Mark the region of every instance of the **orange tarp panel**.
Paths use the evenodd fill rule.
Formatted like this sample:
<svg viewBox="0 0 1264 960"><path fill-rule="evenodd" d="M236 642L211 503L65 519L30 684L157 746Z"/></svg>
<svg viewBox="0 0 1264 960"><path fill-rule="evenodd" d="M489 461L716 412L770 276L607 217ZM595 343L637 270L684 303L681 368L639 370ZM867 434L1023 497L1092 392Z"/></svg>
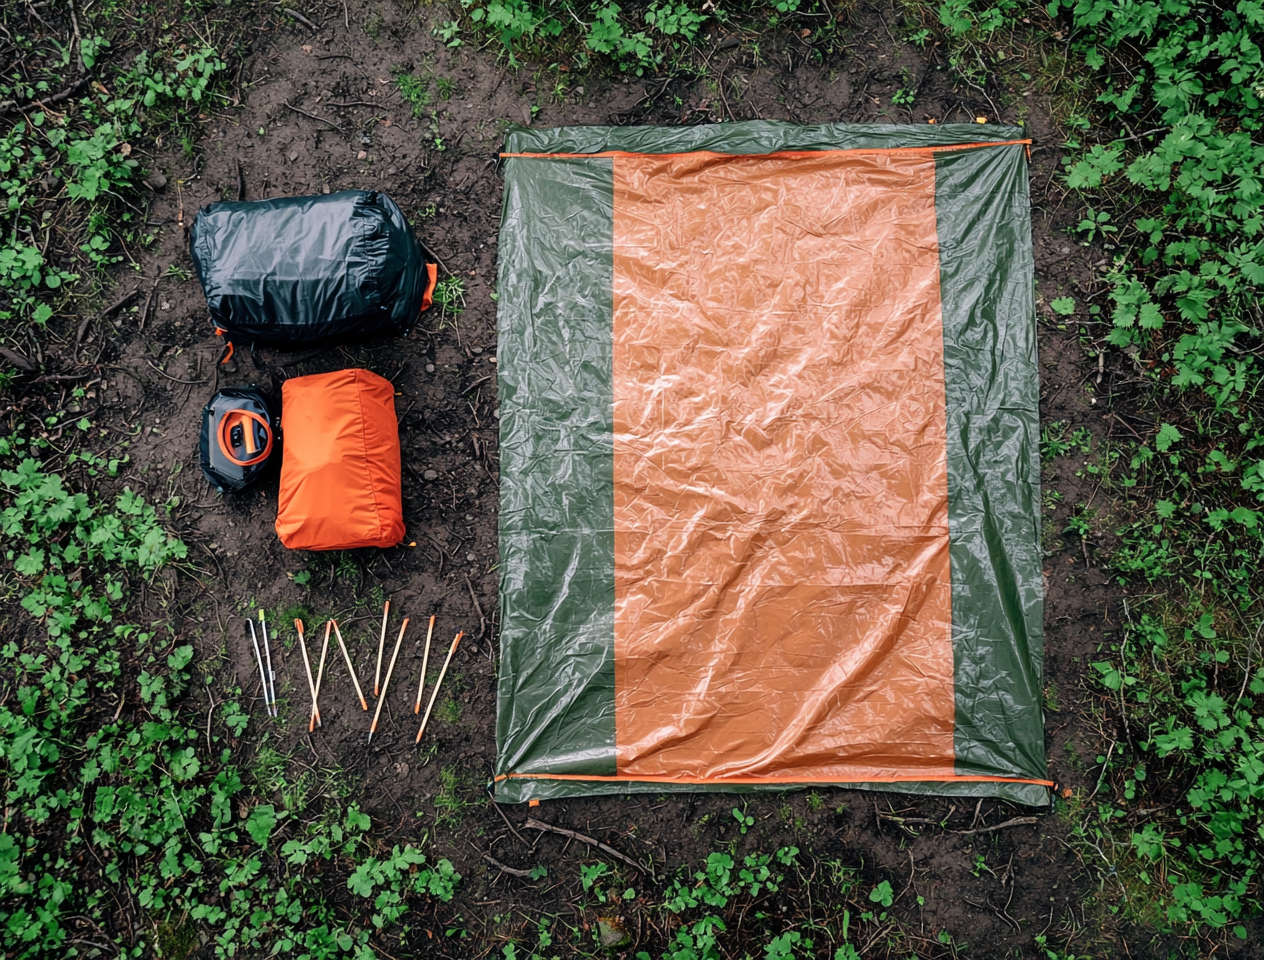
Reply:
<svg viewBox="0 0 1264 960"><path fill-rule="evenodd" d="M283 455L276 530L284 545L293 549L323 550L394 546L403 539L401 463L393 387L389 381L366 370L353 369L287 380L282 388L282 433Z"/></svg>
<svg viewBox="0 0 1264 960"><path fill-rule="evenodd" d="M761 156L617 156L614 165L614 338L615 694L617 771L620 777L759 778L832 781L954 777L954 695L943 350L933 156L870 152L840 161L839 155L801 155L793 165Z"/></svg>

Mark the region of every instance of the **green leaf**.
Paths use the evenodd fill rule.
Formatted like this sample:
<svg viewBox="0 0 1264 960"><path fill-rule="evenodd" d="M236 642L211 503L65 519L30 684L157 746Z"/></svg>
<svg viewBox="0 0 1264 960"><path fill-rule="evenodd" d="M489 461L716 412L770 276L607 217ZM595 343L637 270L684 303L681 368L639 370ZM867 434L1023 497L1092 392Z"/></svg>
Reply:
<svg viewBox="0 0 1264 960"><path fill-rule="evenodd" d="M254 807L251 811L245 825L246 831L258 845L265 846L278 821L276 810L272 804L261 804Z"/></svg>
<svg viewBox="0 0 1264 960"><path fill-rule="evenodd" d="M1076 306L1075 300L1071 297L1062 297L1051 300L1050 307L1055 313L1064 316L1068 316L1074 313Z"/></svg>
<svg viewBox="0 0 1264 960"><path fill-rule="evenodd" d="M1182 435L1176 427L1170 424L1164 423L1160 427L1155 440L1155 447L1160 452L1166 452L1170 450L1174 443L1182 439Z"/></svg>

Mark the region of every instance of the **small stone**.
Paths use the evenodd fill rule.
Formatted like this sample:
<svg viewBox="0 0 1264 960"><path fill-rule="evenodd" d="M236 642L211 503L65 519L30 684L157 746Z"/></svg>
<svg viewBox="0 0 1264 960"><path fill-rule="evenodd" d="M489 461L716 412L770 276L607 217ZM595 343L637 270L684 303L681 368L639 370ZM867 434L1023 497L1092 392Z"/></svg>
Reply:
<svg viewBox="0 0 1264 960"><path fill-rule="evenodd" d="M576 96L583 96L584 92L585 92L585 88L581 85L576 87L574 92Z"/></svg>
<svg viewBox="0 0 1264 960"><path fill-rule="evenodd" d="M331 194L331 189L329 185L324 185L322 188L322 193L326 195Z"/></svg>
<svg viewBox="0 0 1264 960"><path fill-rule="evenodd" d="M166 187L168 182L166 177L159 172L156 172L148 178L148 184L156 191L161 191Z"/></svg>
<svg viewBox="0 0 1264 960"><path fill-rule="evenodd" d="M425 366L425 371L428 373L433 373L435 370L435 366L431 363L427 363Z"/></svg>
<svg viewBox="0 0 1264 960"><path fill-rule="evenodd" d="M436 471L432 470L426 470L423 474L423 479L430 481L437 479L438 475Z"/></svg>
<svg viewBox="0 0 1264 960"><path fill-rule="evenodd" d="M163 311L171 310L171 305L168 301L163 301L160 306Z"/></svg>
<svg viewBox="0 0 1264 960"><path fill-rule="evenodd" d="M297 150L293 150L288 154L288 158L290 162L294 162L298 160L299 154Z"/></svg>
<svg viewBox="0 0 1264 960"><path fill-rule="evenodd" d="M471 348L473 354L478 355L482 353L483 349L479 346L475 346Z"/></svg>
<svg viewBox="0 0 1264 960"><path fill-rule="evenodd" d="M367 158L367 152L363 150L358 152L357 157L358 160L363 160Z"/></svg>
<svg viewBox="0 0 1264 960"><path fill-rule="evenodd" d="M619 918L615 917L608 918L598 918L598 938L602 948L613 949L625 945L630 939L628 932Z"/></svg>
<svg viewBox="0 0 1264 960"><path fill-rule="evenodd" d="M1070 247L1066 246L1061 248L1059 252L1064 255L1070 253L1071 251Z"/></svg>
<svg viewBox="0 0 1264 960"><path fill-rule="evenodd" d="M467 562L473 562L477 559L474 553L470 553L466 555Z"/></svg>
<svg viewBox="0 0 1264 960"><path fill-rule="evenodd" d="M473 520L473 516L469 514L465 514L465 520L467 521L471 521ZM76 412L78 411L73 411Z"/></svg>

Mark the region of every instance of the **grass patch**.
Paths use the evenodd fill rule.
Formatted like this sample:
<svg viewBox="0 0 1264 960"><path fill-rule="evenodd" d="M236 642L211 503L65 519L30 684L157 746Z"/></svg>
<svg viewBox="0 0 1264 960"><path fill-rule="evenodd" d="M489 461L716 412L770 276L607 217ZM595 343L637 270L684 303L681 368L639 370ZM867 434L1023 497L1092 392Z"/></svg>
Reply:
<svg viewBox="0 0 1264 960"><path fill-rule="evenodd" d="M1103 748L1096 758L1097 789L1067 809L1078 848L1098 875L1101 897L1109 909L1154 930L1200 936L1203 950L1249 933L1241 921L1259 915L1259 826L1264 809L1264 683L1259 641L1264 625L1257 573L1264 558L1264 411L1261 407L1259 294L1264 275L1264 155L1258 148L1264 80L1264 8L1257 2L1228 6L1192 0L1152 8L1114 0L1053 0L1050 25L1007 0L945 0L934 9L955 73L965 85L984 90L989 78L1039 63L1026 78L1047 81L1065 137L1064 184L1083 206L1071 234L1107 257L1102 306L1060 297L1049 304L1056 315L1079 320L1085 359L1140 371L1141 390L1135 442L1097 444L1061 423L1046 425L1041 444L1044 459L1098 451L1076 474L1095 481L1105 500L1078 506L1064 530L1088 543L1111 539L1110 563L1122 583L1141 585L1143 596L1128 605L1123 630L1092 660L1088 684L1104 695Z"/></svg>

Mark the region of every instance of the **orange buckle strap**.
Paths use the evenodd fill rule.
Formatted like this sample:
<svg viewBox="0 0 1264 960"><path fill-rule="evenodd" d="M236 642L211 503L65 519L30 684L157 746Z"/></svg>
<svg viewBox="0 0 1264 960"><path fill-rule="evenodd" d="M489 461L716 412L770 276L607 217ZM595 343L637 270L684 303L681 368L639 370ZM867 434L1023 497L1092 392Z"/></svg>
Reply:
<svg viewBox="0 0 1264 960"><path fill-rule="evenodd" d="M428 284L424 292L420 311L423 312L429 308L433 302L433 294L437 284L437 265L433 263L427 263Z"/></svg>
<svg viewBox="0 0 1264 960"><path fill-rule="evenodd" d="M231 340L226 340L224 352L217 365L223 365L229 362L234 352L234 345ZM228 331L216 326L213 333L217 336L224 337Z"/></svg>

